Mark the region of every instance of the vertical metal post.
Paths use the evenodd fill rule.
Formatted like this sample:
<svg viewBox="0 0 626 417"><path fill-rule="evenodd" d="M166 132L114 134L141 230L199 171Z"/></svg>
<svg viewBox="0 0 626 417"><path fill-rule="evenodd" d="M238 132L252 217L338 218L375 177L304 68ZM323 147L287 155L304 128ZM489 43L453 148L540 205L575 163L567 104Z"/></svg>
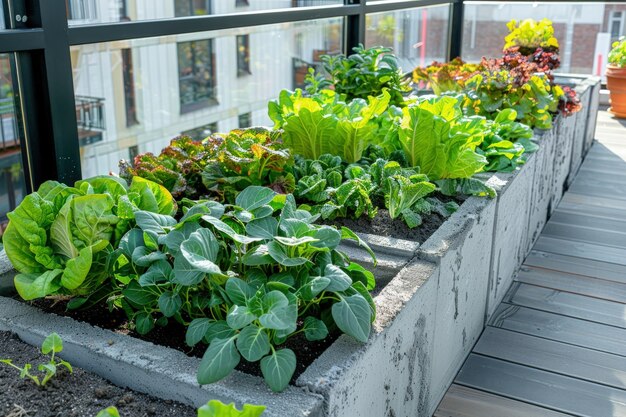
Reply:
<svg viewBox="0 0 626 417"><path fill-rule="evenodd" d="M464 5L463 0L456 0L451 5L449 21L448 44L448 60L451 60L457 57L460 57L462 52L464 15Z"/></svg>
<svg viewBox="0 0 626 417"><path fill-rule="evenodd" d="M81 170L73 81L73 75L68 34L68 20L65 0L39 0L41 25L46 35L46 48L44 54L45 66L42 70L46 83L48 98L49 119L51 124L48 137L38 137L41 141L53 140L54 160L50 161L50 156L42 155L36 157L49 160L50 165L56 166L56 180L70 184L81 178Z"/></svg>
<svg viewBox="0 0 626 417"><path fill-rule="evenodd" d="M349 5L360 4L360 13L357 15L346 16L344 23L344 53L346 56L352 54L353 48L361 44L365 44L365 6L366 0L344 0L344 5Z"/></svg>

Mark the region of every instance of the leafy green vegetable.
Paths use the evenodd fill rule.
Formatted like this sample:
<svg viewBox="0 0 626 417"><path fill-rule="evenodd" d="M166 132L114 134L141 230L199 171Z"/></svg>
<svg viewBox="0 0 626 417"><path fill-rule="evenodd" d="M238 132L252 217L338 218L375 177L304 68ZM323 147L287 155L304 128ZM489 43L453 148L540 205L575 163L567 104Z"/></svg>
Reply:
<svg viewBox="0 0 626 417"><path fill-rule="evenodd" d="M612 44L612 48L608 55L608 59L609 63L616 66L620 68L626 67L626 37L622 36L616 41Z"/></svg>
<svg viewBox="0 0 626 417"><path fill-rule="evenodd" d="M282 128L284 132L283 140L296 154L309 159L317 159L324 154L334 154L350 164L360 160L364 151L375 137L379 128L376 117L386 111L389 105L390 95L386 90L377 96L370 96L366 100L358 98L347 102L345 97L330 90L323 90L310 97L304 97L299 89L295 92L281 91L278 101L269 102L269 114L275 124L275 128Z"/></svg>
<svg viewBox="0 0 626 417"><path fill-rule="evenodd" d="M306 79L307 91L313 94L319 91L319 88L326 88L330 85L334 86L334 90L340 94L345 94L347 100L351 101L356 98L367 99L371 96L379 96L386 90L390 96L390 102L395 105L404 106L404 98L411 90L405 77L397 62L397 58L391 53L393 49L381 47L364 48L362 44L352 49L355 53L347 57L343 55L325 55L321 57L325 71L330 78L329 83L320 83L314 74Z"/></svg>
<svg viewBox="0 0 626 417"><path fill-rule="evenodd" d="M137 331L143 334L172 319L187 326L186 342L191 346L203 342L209 344L198 370L198 381L203 384L215 382L227 376L243 358L251 362L261 361L262 372L269 386L276 391L284 390L295 370L295 354L280 346L290 337L303 331L311 341L325 337L330 329L338 328L360 340L366 339L374 316L373 302L368 291L374 288L373 274L351 263L337 248L343 237L352 239L356 236L332 227L314 225L317 216L297 208L293 196L279 195L267 187L251 186L239 193L231 206L214 202L200 202L190 207L178 223L173 217L139 211L135 213L137 228L127 231L116 254L114 273L121 286L122 302ZM344 298L351 304L368 308L352 308L350 316L332 307ZM358 325L349 324L358 320Z"/></svg>
<svg viewBox="0 0 626 417"><path fill-rule="evenodd" d="M22 298L29 300L51 295L87 296L100 288L108 277L107 260L121 237L134 223L134 211L142 209L171 214L176 211L176 206L169 193L162 187L150 181L135 177L129 188L124 180L112 177L95 177L75 183L75 187L68 187L55 182L45 182L37 192L28 195L18 207L8 215L10 221L3 239L8 258L20 273L15 278L16 289Z"/></svg>
<svg viewBox="0 0 626 417"><path fill-rule="evenodd" d="M241 411L236 408L234 402L227 405L217 400L212 400L198 410L198 417L260 417L264 412L266 407L257 405L244 404Z"/></svg>

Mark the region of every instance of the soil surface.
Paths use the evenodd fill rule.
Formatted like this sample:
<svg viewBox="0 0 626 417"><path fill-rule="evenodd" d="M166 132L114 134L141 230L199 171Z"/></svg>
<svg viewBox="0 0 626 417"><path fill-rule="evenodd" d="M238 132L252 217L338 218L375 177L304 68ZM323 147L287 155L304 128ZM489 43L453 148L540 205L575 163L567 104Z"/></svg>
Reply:
<svg viewBox="0 0 626 417"><path fill-rule="evenodd" d="M447 219L436 212L429 214L422 215L423 223L415 228L409 228L401 218L391 219L388 211L384 206L384 202L373 199L373 203L378 207L377 215L372 219L362 215L359 219L347 218L339 218L324 223L337 226L345 226L355 232L366 233L414 241L421 243L425 242L441 225ZM461 205L465 198L458 197L450 197L438 193L430 195L445 203L453 201Z"/></svg>
<svg viewBox="0 0 626 417"><path fill-rule="evenodd" d="M122 334L151 342L155 344L172 348L181 351L189 356L202 357L207 347L203 342L192 348L185 343L185 327L173 320L166 326L162 327L156 326L148 335L141 335L129 328L128 321L122 309L110 312L105 304L97 305L85 310L66 310L66 303L44 299L39 299L32 302L32 305L50 313L70 317L78 321L84 322ZM304 336L294 336L279 348L291 348L296 355L297 361L296 369L292 378L291 383L293 384L309 365L327 349L340 335L336 331L323 340L311 342L307 341ZM236 369L257 376L262 376L260 368L260 362L251 363L242 358Z"/></svg>
<svg viewBox="0 0 626 417"><path fill-rule="evenodd" d="M19 377L19 371L0 363L0 416L7 417L95 417L99 411L110 406L117 406L121 417L197 417L196 409L171 401L165 401L116 386L98 376L87 372L79 368L74 368L72 374L63 369L42 388L38 387L30 380L24 380ZM38 349L24 343L14 334L7 332L0 332L0 359L12 359L14 364L21 366L27 363L32 364L34 369L31 373L38 375L36 368L38 364L47 362L47 357L41 354Z"/></svg>

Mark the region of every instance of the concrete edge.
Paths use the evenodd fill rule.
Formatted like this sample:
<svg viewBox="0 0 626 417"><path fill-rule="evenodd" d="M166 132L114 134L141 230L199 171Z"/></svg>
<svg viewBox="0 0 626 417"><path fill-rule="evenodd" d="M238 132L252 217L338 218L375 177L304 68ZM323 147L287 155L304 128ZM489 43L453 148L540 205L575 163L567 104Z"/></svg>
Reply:
<svg viewBox="0 0 626 417"><path fill-rule="evenodd" d="M173 400L198 408L213 398L226 403L235 402L240 406L244 403L267 405L266 415L274 417L299 416L317 417L322 415L323 397L290 385L281 395L272 393L261 378L235 371L222 381L201 387L196 381L196 371L201 359L189 357L182 352L96 327L64 317L44 312L36 308L6 297L0 297L0 330L14 332L26 343L39 346L47 335L53 331L60 335L64 343L64 350L60 356L74 365L101 376L117 385L161 398Z"/></svg>

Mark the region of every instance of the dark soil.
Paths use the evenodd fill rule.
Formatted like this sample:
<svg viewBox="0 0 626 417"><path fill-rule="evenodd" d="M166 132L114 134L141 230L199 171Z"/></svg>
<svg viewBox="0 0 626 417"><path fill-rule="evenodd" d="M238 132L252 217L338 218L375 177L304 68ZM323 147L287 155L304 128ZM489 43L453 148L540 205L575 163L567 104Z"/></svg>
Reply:
<svg viewBox="0 0 626 417"><path fill-rule="evenodd" d="M128 321L123 311L117 310L110 312L105 304L96 305L86 310L66 310L66 303L43 299L32 301L32 305L50 313L70 317L78 321L86 322L99 327L164 346L178 350L190 356L202 357L208 345L201 343L192 348L185 343L185 337L186 327L172 320L166 327L155 327L148 335L141 335L134 331L129 329ZM316 358L320 356L338 337L339 333L331 333L325 340L310 342L302 336L294 336L279 348L291 348L296 355L297 361L296 369L291 381L292 384ZM261 376L260 362L251 363L242 358L236 369L257 376Z"/></svg>
<svg viewBox="0 0 626 417"><path fill-rule="evenodd" d="M378 208L378 213L373 219L363 216L358 219L348 218L338 218L332 221L325 222L328 224L347 227L355 232L368 233L388 237L398 238L423 243L445 222L446 218L439 214L434 212L427 215L422 215L423 223L413 229L409 228L401 218L391 219L388 211L385 207L382 201L373 200L373 202ZM431 195L445 203L453 201L460 205L465 199L446 196L438 193Z"/></svg>
<svg viewBox="0 0 626 417"><path fill-rule="evenodd" d="M126 389L117 387L100 377L75 367L72 374L63 369L42 388L36 386L32 381L20 379L18 371L0 363L0 417L95 417L98 412L110 406L117 407L122 417L145 417L149 416L168 417L196 417L196 409L171 401L164 401ZM48 361L37 349L24 343L12 333L0 331L0 358L10 358L18 367L30 362L36 370L37 365Z"/></svg>

